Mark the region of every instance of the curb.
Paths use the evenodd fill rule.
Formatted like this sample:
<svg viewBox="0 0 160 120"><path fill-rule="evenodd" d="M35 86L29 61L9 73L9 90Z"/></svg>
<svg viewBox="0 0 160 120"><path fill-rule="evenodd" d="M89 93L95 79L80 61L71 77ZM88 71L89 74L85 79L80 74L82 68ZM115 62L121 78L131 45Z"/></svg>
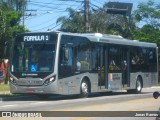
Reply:
<svg viewBox="0 0 160 120"><path fill-rule="evenodd" d="M11 94L10 91L0 91L0 95L7 95Z"/></svg>
<svg viewBox="0 0 160 120"><path fill-rule="evenodd" d="M153 86L150 88L159 88L160 90L160 86Z"/></svg>
<svg viewBox="0 0 160 120"><path fill-rule="evenodd" d="M31 100L31 98L34 98L35 100L36 96L34 95L21 95L17 96L5 96L7 97L3 96L5 97L0 97L0 102L7 101L20 101L23 100L21 101L27 100Z"/></svg>

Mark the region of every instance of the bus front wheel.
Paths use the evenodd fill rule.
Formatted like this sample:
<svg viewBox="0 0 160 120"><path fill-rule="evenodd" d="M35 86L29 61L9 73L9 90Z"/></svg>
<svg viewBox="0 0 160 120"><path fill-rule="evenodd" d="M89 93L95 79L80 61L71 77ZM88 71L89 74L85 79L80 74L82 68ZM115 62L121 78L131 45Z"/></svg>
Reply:
<svg viewBox="0 0 160 120"><path fill-rule="evenodd" d="M85 98L89 96L89 84L87 80L83 80L81 83L80 90L81 94L80 92L80 97L83 98Z"/></svg>

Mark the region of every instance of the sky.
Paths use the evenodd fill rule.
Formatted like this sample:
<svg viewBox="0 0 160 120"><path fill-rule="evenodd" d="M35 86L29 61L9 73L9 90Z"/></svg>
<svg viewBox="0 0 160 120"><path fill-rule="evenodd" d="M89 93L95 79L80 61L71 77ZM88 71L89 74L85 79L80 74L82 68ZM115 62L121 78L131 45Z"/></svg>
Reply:
<svg viewBox="0 0 160 120"><path fill-rule="evenodd" d="M33 32L43 31L47 31L49 29L53 31L54 31L61 27L59 26L62 25L58 23L58 25L56 22L59 17L64 16L68 16L68 12L65 10L70 7L78 11L78 10L82 10L84 7L84 0L29 0L28 5L27 4L24 20L24 24L26 28ZM89 0L90 4L90 9L92 8L97 9L97 7L95 6L102 7L105 3L110 2L120 2L133 3L133 7L132 10L138 9L137 8L137 4L138 6L139 2L146 2L149 0ZM158 0L154 0L156 4L157 3L160 3L160 1ZM22 20L23 22L23 19Z"/></svg>

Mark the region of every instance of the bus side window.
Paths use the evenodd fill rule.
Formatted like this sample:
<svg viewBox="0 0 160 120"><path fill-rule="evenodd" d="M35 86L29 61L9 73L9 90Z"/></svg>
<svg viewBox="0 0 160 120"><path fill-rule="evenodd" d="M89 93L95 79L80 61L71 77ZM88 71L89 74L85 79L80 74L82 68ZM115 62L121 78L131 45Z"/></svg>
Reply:
<svg viewBox="0 0 160 120"><path fill-rule="evenodd" d="M119 71L121 70L122 63L121 56L122 52L121 54L122 50L121 51L120 47L116 46L110 46L109 49L109 68L110 72Z"/></svg>

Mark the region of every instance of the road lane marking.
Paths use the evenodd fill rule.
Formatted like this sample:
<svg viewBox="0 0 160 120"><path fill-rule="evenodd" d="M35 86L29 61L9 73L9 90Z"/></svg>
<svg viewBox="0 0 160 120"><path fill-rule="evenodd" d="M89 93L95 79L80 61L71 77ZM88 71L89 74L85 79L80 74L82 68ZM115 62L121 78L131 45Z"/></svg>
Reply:
<svg viewBox="0 0 160 120"><path fill-rule="evenodd" d="M19 105L3 105L5 106L0 106L3 107L14 107Z"/></svg>
<svg viewBox="0 0 160 120"><path fill-rule="evenodd" d="M74 119L76 118L72 119L70 120L88 120L93 119L98 117L85 117L83 118L78 118Z"/></svg>
<svg viewBox="0 0 160 120"><path fill-rule="evenodd" d="M49 102L33 102L35 103L29 103L31 104L35 104L33 105L38 104L45 104Z"/></svg>
<svg viewBox="0 0 160 120"><path fill-rule="evenodd" d="M10 107L21 106L17 104L14 104L10 105L6 105L0 106L4 108L5 107ZM29 103L29 105L34 104L34 105L37 104L45 104L49 102L36 102L34 103ZM28 104L23 105L25 104L22 105L24 106L28 106Z"/></svg>

